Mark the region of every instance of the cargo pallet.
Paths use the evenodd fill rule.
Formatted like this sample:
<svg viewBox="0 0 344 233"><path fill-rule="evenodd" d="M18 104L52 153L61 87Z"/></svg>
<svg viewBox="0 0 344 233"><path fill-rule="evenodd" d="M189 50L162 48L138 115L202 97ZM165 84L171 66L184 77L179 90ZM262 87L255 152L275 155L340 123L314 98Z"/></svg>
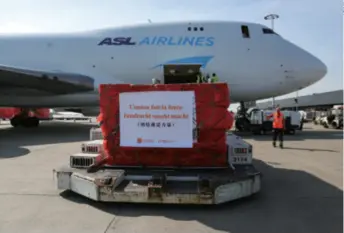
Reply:
<svg viewBox="0 0 344 233"><path fill-rule="evenodd" d="M70 190L83 196L96 201L107 202L155 203L174 204L219 204L231 201L252 195L259 192L261 188L261 174L252 164L252 146L241 138L233 134L229 134L227 139L228 149L228 168L201 168L153 167L120 167L113 166L109 167L105 167L94 173L88 173L86 169L95 162L95 158L102 149L103 142L101 136L99 135L100 129L93 128L90 133L93 140L82 144L81 149L81 153L75 154L70 156L70 164L55 170L57 178L57 188L63 190Z"/></svg>

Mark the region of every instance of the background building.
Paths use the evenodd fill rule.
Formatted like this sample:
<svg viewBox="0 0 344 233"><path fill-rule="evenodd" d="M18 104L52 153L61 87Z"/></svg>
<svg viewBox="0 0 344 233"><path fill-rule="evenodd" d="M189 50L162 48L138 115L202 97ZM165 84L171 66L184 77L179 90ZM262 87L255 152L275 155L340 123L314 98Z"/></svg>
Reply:
<svg viewBox="0 0 344 233"><path fill-rule="evenodd" d="M335 91L320 93L315 93L311 95L301 96L298 97L297 102L295 96L294 98L290 98L278 100L275 100L275 104L280 106L282 108L289 108L287 109L298 107L298 109L310 109L308 108L323 109L330 108L334 105L342 105L343 103L343 90L339 90ZM264 101L266 102L257 103L257 107L263 109L268 108L272 106L272 101Z"/></svg>

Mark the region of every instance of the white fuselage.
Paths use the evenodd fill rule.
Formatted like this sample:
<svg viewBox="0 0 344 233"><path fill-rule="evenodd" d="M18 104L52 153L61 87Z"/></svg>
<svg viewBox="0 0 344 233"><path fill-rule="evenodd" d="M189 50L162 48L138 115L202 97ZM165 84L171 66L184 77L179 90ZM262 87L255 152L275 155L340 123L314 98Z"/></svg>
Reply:
<svg viewBox="0 0 344 233"><path fill-rule="evenodd" d="M93 31L89 32L68 34L4 36L0 36L0 64L37 70L47 70L76 73L86 75L94 79L96 88L99 84L113 83L150 84L153 78L163 78L163 67L158 65L183 62L189 64L193 63L203 65L203 74L209 74L216 73L220 80L229 84L232 102L256 100L286 94L306 87L323 78L326 73L326 66L319 60L307 52L274 33L262 33L265 26L251 23L231 22L195 22L187 23L152 24ZM0 96L0 104L4 106L6 101L14 98L21 98L20 101L36 102L31 106L39 106L40 101L45 101L43 105L72 107L87 106L87 98L79 99L78 94L67 96L51 96L43 91L35 91L19 86L6 88L7 97ZM242 32L242 25L247 25L249 32L249 38L244 38ZM41 95L48 96L44 99L36 97ZM90 100L88 106L93 106L94 102ZM98 98L97 94L93 94L94 98Z"/></svg>

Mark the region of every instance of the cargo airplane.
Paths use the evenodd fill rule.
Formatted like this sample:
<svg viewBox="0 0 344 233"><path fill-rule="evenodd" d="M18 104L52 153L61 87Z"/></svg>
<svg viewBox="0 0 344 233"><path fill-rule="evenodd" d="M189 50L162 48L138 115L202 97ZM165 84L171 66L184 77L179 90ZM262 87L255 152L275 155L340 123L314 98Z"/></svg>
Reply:
<svg viewBox="0 0 344 233"><path fill-rule="evenodd" d="M255 23L223 21L196 21L192 22L158 23L112 28L81 32L69 33L10 35L0 35L0 107L22 107L22 112L11 119L11 125L31 127L39 125L39 119L27 116L27 110L38 108L58 108L99 109L99 97L97 89L99 84L123 83L140 84L150 84L153 78L158 78L164 83L187 83L196 81L195 74L200 69L205 75L216 73L220 81L228 83L232 102L243 102L283 95L306 87L322 79L327 72L327 67L319 59L285 39L268 27Z"/></svg>

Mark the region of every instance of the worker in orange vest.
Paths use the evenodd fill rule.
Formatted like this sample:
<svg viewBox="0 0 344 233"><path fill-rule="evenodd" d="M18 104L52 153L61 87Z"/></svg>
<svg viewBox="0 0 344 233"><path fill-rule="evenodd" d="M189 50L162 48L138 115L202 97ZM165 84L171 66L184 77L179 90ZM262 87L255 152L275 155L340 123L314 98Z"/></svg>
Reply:
<svg viewBox="0 0 344 233"><path fill-rule="evenodd" d="M279 140L280 144L279 143L280 148L283 148L283 143L284 125L284 116L279 107L277 107L275 112L267 117L269 118L273 118L273 146L276 147L276 142L278 136Z"/></svg>

